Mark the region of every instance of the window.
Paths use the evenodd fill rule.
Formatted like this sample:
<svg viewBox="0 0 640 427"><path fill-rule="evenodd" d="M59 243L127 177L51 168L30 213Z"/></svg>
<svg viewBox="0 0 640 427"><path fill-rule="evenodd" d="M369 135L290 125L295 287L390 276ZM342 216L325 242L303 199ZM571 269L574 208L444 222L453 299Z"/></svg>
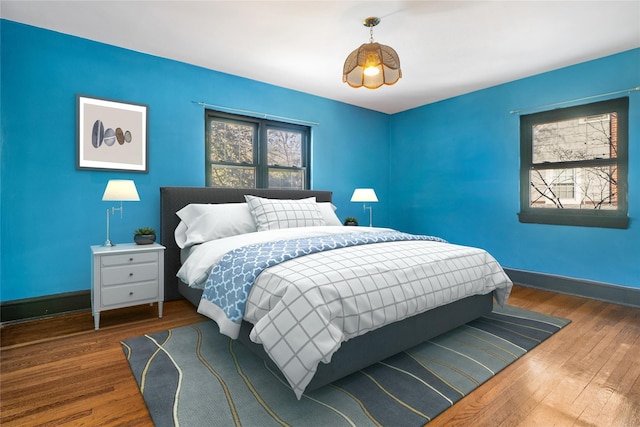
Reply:
<svg viewBox="0 0 640 427"><path fill-rule="evenodd" d="M205 155L206 185L210 187L308 189L310 180L309 156L310 148L310 127L222 113L206 110L205 115Z"/></svg>
<svg viewBox="0 0 640 427"><path fill-rule="evenodd" d="M521 188L521 207L519 218L521 222L619 228L627 228L629 220L627 212L628 130L628 97L521 116L520 122L521 156L520 182Z"/></svg>

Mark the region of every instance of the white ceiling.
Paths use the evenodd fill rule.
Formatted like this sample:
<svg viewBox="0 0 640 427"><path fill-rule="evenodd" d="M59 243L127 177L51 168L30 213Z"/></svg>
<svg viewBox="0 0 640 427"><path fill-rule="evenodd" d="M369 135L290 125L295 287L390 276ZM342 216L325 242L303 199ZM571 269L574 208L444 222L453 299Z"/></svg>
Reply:
<svg viewBox="0 0 640 427"><path fill-rule="evenodd" d="M256 1L30 1L0 0L0 14L3 18L232 74L332 99L390 114L510 81L635 48L640 46L640 0L608 1ZM347 54L369 39L369 30L361 24L369 16L381 17L381 22L374 30L374 41L394 47L400 57L403 77L397 84L373 90L352 88L342 82L342 67Z"/></svg>

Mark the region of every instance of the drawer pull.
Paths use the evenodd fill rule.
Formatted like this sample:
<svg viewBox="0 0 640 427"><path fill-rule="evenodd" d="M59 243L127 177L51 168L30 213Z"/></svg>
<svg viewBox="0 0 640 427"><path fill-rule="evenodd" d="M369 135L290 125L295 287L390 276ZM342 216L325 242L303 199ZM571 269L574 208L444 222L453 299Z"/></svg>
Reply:
<svg viewBox="0 0 640 427"><path fill-rule="evenodd" d="M131 291L132 292L129 292L130 297L131 296L135 293Z"/></svg>
<svg viewBox="0 0 640 427"><path fill-rule="evenodd" d="M133 272L129 273L129 277L133 277L133 273L131 273Z"/></svg>
<svg viewBox="0 0 640 427"><path fill-rule="evenodd" d="M131 262L135 259L132 257L130 257L129 260Z"/></svg>

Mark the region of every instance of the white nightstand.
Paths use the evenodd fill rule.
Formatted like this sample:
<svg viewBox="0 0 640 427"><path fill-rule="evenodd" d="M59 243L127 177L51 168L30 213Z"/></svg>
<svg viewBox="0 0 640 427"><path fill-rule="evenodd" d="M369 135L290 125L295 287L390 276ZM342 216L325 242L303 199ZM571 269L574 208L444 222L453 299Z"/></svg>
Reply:
<svg viewBox="0 0 640 427"><path fill-rule="evenodd" d="M126 243L109 247L103 246L91 246L93 258L92 267L92 275L93 285L91 290L92 310L94 318L95 329L99 330L100 312L106 310L148 303L158 302L159 319L162 317L164 294L164 246L155 243L147 245L139 245Z"/></svg>

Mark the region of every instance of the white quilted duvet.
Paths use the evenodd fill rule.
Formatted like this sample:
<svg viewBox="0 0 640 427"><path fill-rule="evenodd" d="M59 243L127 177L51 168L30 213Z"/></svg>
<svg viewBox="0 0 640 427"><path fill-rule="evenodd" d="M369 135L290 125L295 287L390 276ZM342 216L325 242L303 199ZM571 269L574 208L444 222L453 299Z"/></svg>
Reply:
<svg viewBox="0 0 640 427"><path fill-rule="evenodd" d="M302 256L268 268L259 275L249 295L244 318L255 326L250 336L253 341L261 344L286 377L298 399L311 380L320 362L329 363L333 355L344 341L385 325L468 296L493 292L498 303L504 304L511 290L512 283L494 258L482 249L429 241L419 240L381 243L343 248ZM324 226L251 233L235 240L242 245L264 241L267 237L278 239L305 237L315 233L363 232L367 227L328 227ZM199 263L208 263L209 268L229 249L230 243L218 241L204 244L192 253L187 261L197 258ZM207 301L203 299L198 310L221 323L217 307L207 307ZM209 253L191 258L203 249Z"/></svg>

